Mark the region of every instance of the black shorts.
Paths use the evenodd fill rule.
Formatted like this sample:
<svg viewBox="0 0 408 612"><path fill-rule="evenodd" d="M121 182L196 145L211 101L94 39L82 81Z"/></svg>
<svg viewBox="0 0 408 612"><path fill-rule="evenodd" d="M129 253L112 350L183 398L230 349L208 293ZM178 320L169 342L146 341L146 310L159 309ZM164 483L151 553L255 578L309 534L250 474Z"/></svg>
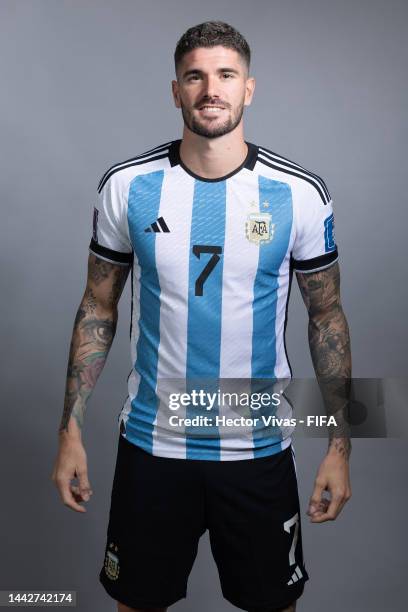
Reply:
<svg viewBox="0 0 408 612"><path fill-rule="evenodd" d="M187 581L197 553L199 539L208 528L212 553L218 569L222 591L225 598L238 608L260 612L289 605L301 595L308 576L303 561L299 502L292 446L274 455L253 459L230 461L192 460L152 456L120 435L112 493L105 556L99 578L110 597L131 607L166 607L187 596Z"/></svg>

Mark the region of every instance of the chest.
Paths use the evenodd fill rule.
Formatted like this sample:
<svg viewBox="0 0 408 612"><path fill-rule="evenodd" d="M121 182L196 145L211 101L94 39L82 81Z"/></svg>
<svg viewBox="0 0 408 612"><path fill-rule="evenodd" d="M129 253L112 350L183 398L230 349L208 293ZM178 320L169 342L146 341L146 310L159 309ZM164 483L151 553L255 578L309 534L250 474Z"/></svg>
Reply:
<svg viewBox="0 0 408 612"><path fill-rule="evenodd" d="M188 275L197 292L201 286L223 282L223 272L228 271L228 278L224 282L239 282L256 273L263 276L277 276L283 260L288 256L293 223L293 211L291 191L288 185L249 173L243 176L238 175L222 181L198 181L189 176L181 176L160 171L137 177L130 184L128 200L128 222L130 239L140 266L146 272L155 270L159 265L161 277L175 281L181 275Z"/></svg>

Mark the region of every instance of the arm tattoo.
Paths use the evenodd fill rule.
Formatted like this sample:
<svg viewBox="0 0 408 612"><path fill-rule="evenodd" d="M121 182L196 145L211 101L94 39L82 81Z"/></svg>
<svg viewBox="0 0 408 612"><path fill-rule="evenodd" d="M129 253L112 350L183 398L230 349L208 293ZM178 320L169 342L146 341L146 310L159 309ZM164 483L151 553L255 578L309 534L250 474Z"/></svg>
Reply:
<svg viewBox="0 0 408 612"><path fill-rule="evenodd" d="M115 266L115 269L113 271L113 278L112 287L109 298L111 304L115 306L118 302L123 290L128 274L129 268L122 266Z"/></svg>
<svg viewBox="0 0 408 612"><path fill-rule="evenodd" d="M129 267L115 265L100 259L95 256L91 256L89 261L88 274L88 284L75 318L68 363L64 407L59 432L68 431L68 424L72 416L75 420L80 430L83 425L86 403L92 392L98 378L103 368L116 331L117 321L117 305L128 275ZM99 287L105 280L109 282L105 290L103 302L97 298Z"/></svg>
<svg viewBox="0 0 408 612"><path fill-rule="evenodd" d="M314 367L328 415L335 417L337 425L329 428L329 448L333 448L348 460L351 450L347 413L349 408L351 375L351 364L350 341L348 325L340 302L340 274L339 267L336 263L326 269L315 273L296 273L302 296L309 313L309 325L308 329L310 350Z"/></svg>
<svg viewBox="0 0 408 612"><path fill-rule="evenodd" d="M89 261L88 272L89 278L96 286L99 285L113 274L114 276L114 280L120 283L119 279L124 279L125 282L130 268L128 266L115 264L109 262L95 256L91 256Z"/></svg>

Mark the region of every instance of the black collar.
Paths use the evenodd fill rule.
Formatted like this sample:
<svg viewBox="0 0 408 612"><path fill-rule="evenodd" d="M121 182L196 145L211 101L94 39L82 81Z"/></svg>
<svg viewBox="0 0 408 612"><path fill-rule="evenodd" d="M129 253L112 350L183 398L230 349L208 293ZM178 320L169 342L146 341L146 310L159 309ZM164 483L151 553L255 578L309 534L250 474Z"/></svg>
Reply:
<svg viewBox="0 0 408 612"><path fill-rule="evenodd" d="M231 172L224 176L216 178L205 178L196 174L186 166L185 166L180 157L179 150L180 150L181 138L172 142L170 146L168 155L171 166L181 165L182 169L195 179L206 182L215 182L225 180L238 173L241 169L246 168L253 171L258 155L258 146L246 141L245 141L248 146L247 156L241 165Z"/></svg>

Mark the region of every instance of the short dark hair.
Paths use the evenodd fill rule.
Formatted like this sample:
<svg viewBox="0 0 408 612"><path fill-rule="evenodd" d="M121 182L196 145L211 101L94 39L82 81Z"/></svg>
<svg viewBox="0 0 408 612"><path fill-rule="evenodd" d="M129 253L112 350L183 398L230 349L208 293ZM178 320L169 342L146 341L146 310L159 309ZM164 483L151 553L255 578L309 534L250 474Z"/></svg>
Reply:
<svg viewBox="0 0 408 612"><path fill-rule="evenodd" d="M204 47L211 47L219 45L236 50L244 60L249 71L251 54L249 45L243 36L234 28L225 22L219 21L207 21L190 28L182 35L177 44L174 55L175 67L176 71L184 55L195 48Z"/></svg>

